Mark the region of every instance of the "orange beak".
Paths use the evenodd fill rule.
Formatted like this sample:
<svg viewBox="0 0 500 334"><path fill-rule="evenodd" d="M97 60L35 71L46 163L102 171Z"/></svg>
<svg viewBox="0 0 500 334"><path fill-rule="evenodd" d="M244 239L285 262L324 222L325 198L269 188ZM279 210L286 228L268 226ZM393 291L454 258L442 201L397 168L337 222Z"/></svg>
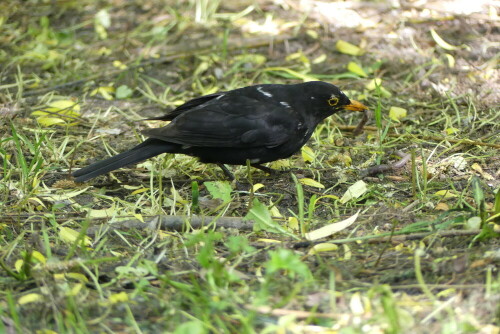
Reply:
<svg viewBox="0 0 500 334"><path fill-rule="evenodd" d="M345 105L343 108L346 110L355 111L364 111L368 109L365 105L359 102L354 100L350 100L351 103L349 105Z"/></svg>

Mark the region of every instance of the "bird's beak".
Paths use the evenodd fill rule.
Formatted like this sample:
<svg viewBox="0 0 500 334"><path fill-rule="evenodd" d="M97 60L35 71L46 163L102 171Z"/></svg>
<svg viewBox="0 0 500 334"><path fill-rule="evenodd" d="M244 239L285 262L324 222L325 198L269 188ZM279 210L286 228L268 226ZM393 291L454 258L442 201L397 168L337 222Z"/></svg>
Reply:
<svg viewBox="0 0 500 334"><path fill-rule="evenodd" d="M342 107L346 110L355 111L364 111L368 109L365 105L359 102L354 100L350 100L351 103Z"/></svg>

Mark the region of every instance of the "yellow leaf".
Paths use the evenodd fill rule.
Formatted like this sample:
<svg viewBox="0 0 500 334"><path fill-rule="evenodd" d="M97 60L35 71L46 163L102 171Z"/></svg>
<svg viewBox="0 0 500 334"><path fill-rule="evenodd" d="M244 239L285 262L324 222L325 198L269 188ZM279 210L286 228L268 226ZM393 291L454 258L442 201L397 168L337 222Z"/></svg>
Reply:
<svg viewBox="0 0 500 334"><path fill-rule="evenodd" d="M392 93L388 91L385 87L380 87L380 92L382 97L386 97L387 98L392 96Z"/></svg>
<svg viewBox="0 0 500 334"><path fill-rule="evenodd" d="M368 76L361 66L356 63L351 61L351 62L348 63L347 68L350 72L354 73L362 77L366 77Z"/></svg>
<svg viewBox="0 0 500 334"><path fill-rule="evenodd" d="M309 59L301 52L300 51L288 55L285 59L286 61L299 60L304 63L309 63Z"/></svg>
<svg viewBox="0 0 500 334"><path fill-rule="evenodd" d="M30 114L33 116L45 116L49 114L47 111L51 111L47 107L45 111L39 110L35 111Z"/></svg>
<svg viewBox="0 0 500 334"><path fill-rule="evenodd" d="M39 252L35 250L36 251L32 251L31 256L39 262L44 264L46 263L46 259L44 255Z"/></svg>
<svg viewBox="0 0 500 334"><path fill-rule="evenodd" d="M272 201L271 204L271 206L269 210L272 217L282 217L282 215L279 210L277 206L276 205L272 205Z"/></svg>
<svg viewBox="0 0 500 334"><path fill-rule="evenodd" d="M338 249L338 247L336 244L328 243L321 243L317 244L309 250L308 254L311 255L319 253L324 252L334 251Z"/></svg>
<svg viewBox="0 0 500 334"><path fill-rule="evenodd" d="M248 63L252 63L256 65L260 65L264 64L267 60L267 59L264 55L260 54L241 54L243 55L238 55L233 58L231 62L232 63L237 62Z"/></svg>
<svg viewBox="0 0 500 334"><path fill-rule="evenodd" d="M54 280L59 281L63 281L67 278L65 278L65 274L61 273L55 273L53 276Z"/></svg>
<svg viewBox="0 0 500 334"><path fill-rule="evenodd" d="M88 278L84 275L80 273L70 272L65 274L65 277L73 279L83 283L87 283L88 282Z"/></svg>
<svg viewBox="0 0 500 334"><path fill-rule="evenodd" d="M450 288L441 291L436 294L437 297L442 298L447 298L456 294L457 292L458 291L454 288Z"/></svg>
<svg viewBox="0 0 500 334"><path fill-rule="evenodd" d="M382 85L382 79L380 78L375 78L371 80L364 86L369 90L375 90L377 87Z"/></svg>
<svg viewBox="0 0 500 334"><path fill-rule="evenodd" d="M141 189L142 187L143 186L139 186L127 185L126 184L122 186L124 189L128 190L132 190Z"/></svg>
<svg viewBox="0 0 500 334"><path fill-rule="evenodd" d="M147 188L143 187L143 188L138 189L132 192L131 195L134 195L149 191L149 188Z"/></svg>
<svg viewBox="0 0 500 334"><path fill-rule="evenodd" d="M111 250L110 251L111 255L118 257L122 257L126 255L123 253Z"/></svg>
<svg viewBox="0 0 500 334"><path fill-rule="evenodd" d="M357 56L362 55L364 52L361 48L348 42L342 40L338 40L336 44L336 48L339 52L350 55Z"/></svg>
<svg viewBox="0 0 500 334"><path fill-rule="evenodd" d="M293 230L298 230L299 228L299 223L297 218L295 217L289 217L288 220L288 227L292 229Z"/></svg>
<svg viewBox="0 0 500 334"><path fill-rule="evenodd" d="M352 296L350 301L349 302L349 306L351 310L351 311L355 316L359 316L366 312L365 311L365 310L363 301L360 292L355 292Z"/></svg>
<svg viewBox="0 0 500 334"><path fill-rule="evenodd" d="M70 290L66 292L66 296L74 296L78 295L78 294L81 290L83 288L83 284L81 283L77 283L72 286L71 290Z"/></svg>
<svg viewBox="0 0 500 334"><path fill-rule="evenodd" d="M58 100L56 101L52 101L49 103L48 104L49 107L55 108L58 110L65 110L70 109L75 111L79 111L81 109L80 108L79 104L72 100Z"/></svg>
<svg viewBox="0 0 500 334"><path fill-rule="evenodd" d="M307 146L303 146L301 150L302 157L304 161L304 162L309 163L314 161L315 157L316 157L314 152L311 148Z"/></svg>
<svg viewBox="0 0 500 334"><path fill-rule="evenodd" d="M448 63L448 67L450 68L454 68L455 64L455 58L450 54L446 53L445 56L447 59Z"/></svg>
<svg viewBox="0 0 500 334"><path fill-rule="evenodd" d="M342 247L343 245L344 253L344 260L350 260L352 257L352 253L351 249L348 244L343 244Z"/></svg>
<svg viewBox="0 0 500 334"><path fill-rule="evenodd" d="M454 198L458 197L458 195L449 190L439 190L441 191L437 191L434 195L442 198Z"/></svg>
<svg viewBox="0 0 500 334"><path fill-rule="evenodd" d="M319 197L316 199L316 203L317 202L322 199L325 198L330 198L334 200L338 200L339 198L338 196L334 195L324 195Z"/></svg>
<svg viewBox="0 0 500 334"><path fill-rule="evenodd" d="M404 250L405 246L403 243L399 243L395 248L394 246L394 250L398 252L400 252Z"/></svg>
<svg viewBox="0 0 500 334"><path fill-rule="evenodd" d="M349 187L345 193L340 200L340 204L344 204L353 199L359 198L361 196L368 190L365 182L361 180L359 180Z"/></svg>
<svg viewBox="0 0 500 334"><path fill-rule="evenodd" d="M89 189L91 187L86 187L86 188L74 191L62 193L63 194L57 194L41 195L43 198L49 201L53 202L60 201L64 201L79 195L83 193Z"/></svg>
<svg viewBox="0 0 500 334"><path fill-rule="evenodd" d="M21 259L17 259L14 265L14 268L15 266L17 272L21 272L22 268L24 264L24 261Z"/></svg>
<svg viewBox="0 0 500 334"><path fill-rule="evenodd" d="M319 37L319 35L317 31L316 30L308 29L307 31L306 29L306 34L313 39L318 39Z"/></svg>
<svg viewBox="0 0 500 334"><path fill-rule="evenodd" d="M67 243L75 243L78 238L80 233L79 232L74 230L67 227L60 227L59 234L59 238L60 236L61 240ZM82 245L89 246L91 245L91 239L87 236L83 236L82 240L81 241Z"/></svg>
<svg viewBox="0 0 500 334"><path fill-rule="evenodd" d="M36 81L31 84L26 85L27 88L32 89L38 88L40 85L40 79L36 79L34 80Z"/></svg>
<svg viewBox="0 0 500 334"><path fill-rule="evenodd" d="M92 96L99 94L105 99L108 100L113 100L113 98L112 94L116 93L115 92L115 88L111 86L103 86L95 89L89 94Z"/></svg>
<svg viewBox="0 0 500 334"><path fill-rule="evenodd" d="M434 209L436 210L443 211L447 211L449 210L449 206L445 203L441 202L439 203L437 203Z"/></svg>
<svg viewBox="0 0 500 334"><path fill-rule="evenodd" d="M453 50L457 50L459 47L452 45L443 40L432 27L430 30L430 31L433 38L436 43L442 48L446 50L452 51Z"/></svg>
<svg viewBox="0 0 500 334"><path fill-rule="evenodd" d="M104 27L100 24L96 23L95 26L95 30L99 37L99 38L103 40L107 38L108 35L107 34L105 27Z"/></svg>
<svg viewBox="0 0 500 334"><path fill-rule="evenodd" d="M113 207L106 209L92 209L88 210L88 213L89 217L94 218L103 218L110 217L114 216L117 212L114 206Z"/></svg>
<svg viewBox="0 0 500 334"><path fill-rule="evenodd" d="M37 117L37 121L40 125L45 126L49 126L61 124L68 124L67 121L74 121L73 118L81 116L79 112L80 108L79 104L73 100L69 99L67 100L63 100L51 101L46 108L32 112L31 115ZM57 117L59 115L62 117Z"/></svg>
<svg viewBox="0 0 500 334"><path fill-rule="evenodd" d="M106 47L102 47L100 48L96 51L97 55L102 56L108 56L114 52L110 49Z"/></svg>
<svg viewBox="0 0 500 334"><path fill-rule="evenodd" d="M365 86L368 90L376 90L378 86L378 88L380 92L383 97L391 97L392 95L392 93L391 93L381 85L382 83L382 79L378 78L376 78L367 83Z"/></svg>
<svg viewBox="0 0 500 334"><path fill-rule="evenodd" d="M323 227L310 232L305 234L305 238L308 240L315 240L327 237L333 234L343 230L353 224L356 220L359 214L359 210L356 214L346 219L339 222L330 224Z"/></svg>
<svg viewBox="0 0 500 334"><path fill-rule="evenodd" d="M489 180L494 180L495 178L495 177L488 173L483 170L481 166L477 163L473 163L471 166L472 169L480 174L484 179Z"/></svg>
<svg viewBox="0 0 500 334"><path fill-rule="evenodd" d="M44 204L39 198L35 197L31 197L27 200L31 203L35 205L38 205L44 208L46 208L46 206Z"/></svg>
<svg viewBox="0 0 500 334"><path fill-rule="evenodd" d="M39 117L38 119L37 117L37 122L41 125L45 127L46 127L59 124L63 124L67 123L62 119L60 118L50 117Z"/></svg>
<svg viewBox="0 0 500 334"><path fill-rule="evenodd" d="M407 116L407 110L403 108L392 106L389 111L389 116L393 121L400 122L400 120Z"/></svg>
<svg viewBox="0 0 500 334"><path fill-rule="evenodd" d="M313 60L312 61L313 64L318 64L322 63L327 60L327 55L325 54L321 54L321 55L317 57Z"/></svg>
<svg viewBox="0 0 500 334"><path fill-rule="evenodd" d="M260 183L256 183L258 184L254 184L253 187L252 191L255 192L256 192L260 189L264 187L264 185Z"/></svg>
<svg viewBox="0 0 500 334"><path fill-rule="evenodd" d="M275 161L270 164L270 168L276 169L280 170L279 169L289 168L291 165L290 160L286 159L283 159Z"/></svg>
<svg viewBox="0 0 500 334"><path fill-rule="evenodd" d="M30 293L23 296L18 299L18 304L20 305L24 305L29 303L38 302L43 300L43 296L40 294L34 293Z"/></svg>
<svg viewBox="0 0 500 334"><path fill-rule="evenodd" d="M138 213L134 213L133 216L138 220L143 223L144 223L144 220L142 215Z"/></svg>
<svg viewBox="0 0 500 334"><path fill-rule="evenodd" d="M62 110L56 108L48 107L42 110L38 110L31 113L32 116L41 117L54 117L61 116L61 117L65 116L74 117L78 117L80 114L77 112L70 109L66 109Z"/></svg>
<svg viewBox="0 0 500 334"><path fill-rule="evenodd" d="M123 70L127 69L127 65L123 64L121 61L117 60L116 60L114 61L113 62L113 66L118 68L122 70Z"/></svg>
<svg viewBox="0 0 500 334"><path fill-rule="evenodd" d="M317 81L318 80L316 77L301 73L285 67L269 67L264 69L267 72L285 72L294 77L302 80L305 82L313 81Z"/></svg>
<svg viewBox="0 0 500 334"><path fill-rule="evenodd" d="M312 179L308 178L302 178L298 180L300 183L305 185L314 187L322 189L326 187L322 184Z"/></svg>
<svg viewBox="0 0 500 334"><path fill-rule="evenodd" d="M261 238L260 238L255 241L260 242L274 244L280 244L283 242L278 240L273 239Z"/></svg>
<svg viewBox="0 0 500 334"><path fill-rule="evenodd" d="M128 295L126 292L118 292L120 293L111 294L108 298L109 302L112 304L114 304L122 302L126 302L129 300Z"/></svg>

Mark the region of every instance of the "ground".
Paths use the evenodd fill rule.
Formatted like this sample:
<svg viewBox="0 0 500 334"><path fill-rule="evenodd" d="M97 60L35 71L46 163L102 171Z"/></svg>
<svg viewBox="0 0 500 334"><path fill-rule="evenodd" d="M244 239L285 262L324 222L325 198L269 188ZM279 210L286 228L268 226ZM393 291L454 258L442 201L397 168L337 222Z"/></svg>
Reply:
<svg viewBox="0 0 500 334"><path fill-rule="evenodd" d="M0 331L10 333L132 332L221 333L226 332L459 333L499 333L499 295L500 134L498 48L498 3L494 1L296 1L292 0L186 1L12 1L0 3L0 159L3 167L0 171ZM258 83L293 83L321 79L338 85L350 97L369 105L371 117L360 135L352 134L363 116L353 111L337 114L321 123L306 146L295 156L269 165L283 172L272 175L244 166L230 166L239 183L227 181L218 168L181 155L164 155L81 184L73 182L71 171L130 148L143 140L140 129L161 126L163 122L140 120L157 116L194 97Z"/></svg>

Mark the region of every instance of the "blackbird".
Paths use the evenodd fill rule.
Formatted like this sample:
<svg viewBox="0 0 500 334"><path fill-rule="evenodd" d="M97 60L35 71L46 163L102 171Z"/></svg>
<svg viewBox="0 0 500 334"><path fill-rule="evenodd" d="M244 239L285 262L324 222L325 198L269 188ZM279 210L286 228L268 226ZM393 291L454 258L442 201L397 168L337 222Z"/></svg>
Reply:
<svg viewBox="0 0 500 334"><path fill-rule="evenodd" d="M196 157L202 162L218 164L229 178L235 179L224 164L245 165L249 161L252 166L268 172L273 170L260 164L286 158L297 152L308 141L319 122L337 112L342 110L363 111L368 108L359 102L350 99L335 85L319 81L303 83L287 85L279 84L261 84L203 96L191 100L162 116L147 120L156 120L171 121L166 126L142 131L149 138L130 150L80 169L72 174L77 182L82 182L125 166L137 163L163 153L180 153Z"/></svg>

